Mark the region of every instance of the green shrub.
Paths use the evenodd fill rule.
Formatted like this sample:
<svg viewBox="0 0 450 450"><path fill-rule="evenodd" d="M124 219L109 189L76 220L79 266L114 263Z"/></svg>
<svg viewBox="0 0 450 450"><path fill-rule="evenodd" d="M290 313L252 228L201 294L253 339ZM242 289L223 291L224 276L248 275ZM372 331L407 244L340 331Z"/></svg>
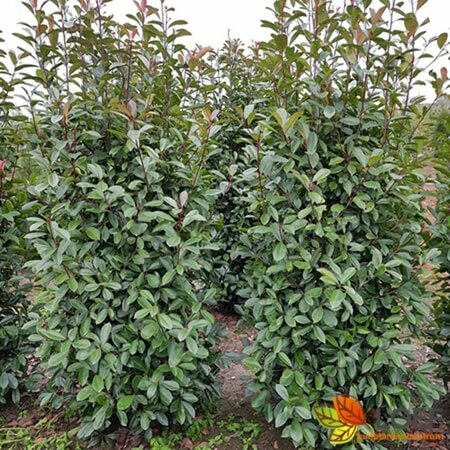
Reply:
<svg viewBox="0 0 450 450"><path fill-rule="evenodd" d="M27 372L28 363L26 357L30 352L30 346L27 341L27 333L21 328L28 319L29 301L26 296L31 286L20 273L24 259L23 250L23 232L20 209L26 197L24 193L17 193L14 180L10 179L13 161L6 158L0 161L0 365L0 403L4 403L8 399L12 399L16 404L20 398L20 390Z"/></svg>
<svg viewBox="0 0 450 450"><path fill-rule="evenodd" d="M242 283L241 274L245 264L243 255L239 253L238 243L244 228L248 226L247 208L244 191L246 186L237 177L238 168L247 164L245 159L243 139L247 120L253 111L245 107L253 100L255 93L253 89L255 67L252 54L248 55L242 43L237 39L229 38L219 51L209 53L209 58L201 63L201 71L189 73L197 89L192 94L194 104L207 105L217 117L221 127L214 136L215 143L204 159L204 172L209 174L211 188L219 197L209 220L213 228L213 237L220 250L211 253L210 260L214 270L202 273L202 281L205 286L205 295L209 303L240 312L241 298L237 295Z"/></svg>
<svg viewBox="0 0 450 450"><path fill-rule="evenodd" d="M204 307L193 285L197 272L211 268L204 256L214 247L205 224L214 199L202 183L209 177L201 171L201 155L209 149L208 137L215 125L212 117L197 121L183 108L185 84L182 60L185 48L176 42L186 31L170 18L170 10L163 6L160 12L142 2L128 24L119 26L99 7L91 7L81 0L73 10L63 2L55 2L60 9L50 17L41 9L30 8L40 26L31 28L31 36L25 40L35 46L36 70L30 77L39 87L30 107L35 113L36 129L33 156L45 175L42 181L31 188L39 212L31 218L28 239L33 241L39 257L28 264L34 270L43 291L37 299L41 307L41 318L36 322L37 332L30 338L40 343L39 354L50 378L41 403L61 407L67 400L83 419L78 436L83 439L97 431L113 432L119 424L151 436L153 427L188 423L218 395L215 379L220 357L216 348L218 328L213 317ZM65 17L77 16L77 26L64 28Z"/></svg>
<svg viewBox="0 0 450 450"><path fill-rule="evenodd" d="M432 348L438 355L438 374L443 380L447 389L449 388L450 376L450 285L449 281L450 267L450 195L449 191L450 179L450 113L446 110L433 118L430 143L433 153L433 166L437 169L436 184L436 206L433 210L434 221L430 226L431 239L429 245L439 251L436 261L437 265L435 285L434 322L431 328Z"/></svg>
<svg viewBox="0 0 450 450"><path fill-rule="evenodd" d="M332 11L331 2L275 1L276 20L266 24L272 30L272 39L260 46L265 53L260 62L259 80L270 101L267 107L256 107L256 118L248 132L246 152L254 163L241 175L248 184L249 212L258 216L258 223L248 229L246 249L252 261L246 271L245 308L256 324L257 338L246 350L248 357L244 362L256 378L250 386L254 407L261 412L301 448L326 448L326 436L311 413L314 404L329 401L336 393L348 394L360 400L366 412L378 408L387 420L395 409L411 410L415 405L431 406L441 391L426 376L429 365L413 370L404 361L414 358L413 338L424 336L420 326L429 314L428 294L419 279L421 265L434 255L426 249L423 229L424 219L417 187L422 182L415 170L418 158L415 114L420 114L420 99L411 98L411 91L421 58L417 53L412 64L396 64L397 59L410 63L411 47L420 34L414 13L401 13L400 29L393 21L388 8L370 12L371 1L358 2L340 12ZM442 90L442 83L435 83L439 96Z"/></svg>
<svg viewBox="0 0 450 450"><path fill-rule="evenodd" d="M24 214L21 210L27 198L22 170L19 163L20 152L23 147L23 135L21 125L23 118L14 113L14 107L10 98L17 81L14 73L20 70L20 62L15 53L11 52L8 56L0 50L0 115L2 119L0 123L0 404L10 400L16 403L20 400L20 391L26 378L28 365L26 357L32 349L27 340L27 332L22 329L23 324L28 320L29 302L27 295L31 285L22 273L22 266L26 257L26 249L23 238L25 230ZM13 76L11 76L6 64L11 64L14 68Z"/></svg>

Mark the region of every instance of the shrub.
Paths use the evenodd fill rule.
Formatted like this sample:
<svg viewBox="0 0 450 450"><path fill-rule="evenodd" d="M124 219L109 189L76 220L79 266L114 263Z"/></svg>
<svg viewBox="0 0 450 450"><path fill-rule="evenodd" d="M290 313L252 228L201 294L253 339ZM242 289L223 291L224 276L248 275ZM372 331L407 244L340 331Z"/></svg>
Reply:
<svg viewBox="0 0 450 450"><path fill-rule="evenodd" d="M187 424L218 395L214 377L219 363L217 328L213 316L206 310L193 286L197 271L211 268L204 255L213 248L206 225L213 199L202 183L209 175L202 173L202 153L208 151L214 120L204 109L204 118L196 121L183 106L187 83L183 69L184 48L176 39L187 33L180 22L170 20L171 9L156 10L143 1L129 23L120 26L107 16L100 1L95 8L81 0L72 9L65 1L55 3L59 9L52 14L34 6L30 7L38 24L24 40L35 46L36 70L30 77L39 87L31 105L36 123L34 158L45 174L44 179L31 189L39 208L38 214L30 218L31 232L26 237L34 242L39 257L28 264L36 273L43 291L38 299L43 315L36 323L37 331L30 339L40 343L39 354L50 378L41 403L61 407L67 400L83 419L78 436L83 439L97 431L112 432L120 424L150 436L155 425ZM74 26L64 27L68 16L75 18Z"/></svg>
<svg viewBox="0 0 450 450"><path fill-rule="evenodd" d="M412 338L422 336L421 323L430 314L426 291L419 279L421 265L433 255L425 247L421 198L415 186L422 181L414 170L417 158L417 113L422 122L421 99L412 98L411 93L422 59L412 48L421 34L414 12L393 11L388 2L380 10L370 11L371 0L352 4L342 11L333 11L330 2L294 0L274 2L275 21L265 24L272 30L272 40L261 45L264 55L259 64L259 82L270 100L268 106L257 108L256 118L248 132L246 153L253 163L241 176L251 187L247 189L250 212L258 216L258 223L248 229L248 244L243 246L253 258L247 270L246 309L256 323L258 334L255 342L246 348L247 358L244 362L257 379L250 385L254 406L302 448L326 448L323 432L312 414L313 404L329 401L337 393L348 394L360 400L366 410L379 409L387 420L395 409L410 410L415 404L430 406L440 391L425 375L429 365L413 370L404 361L413 359L414 349ZM441 95L444 80L438 79L437 94ZM405 28L398 28L397 13Z"/></svg>
<svg viewBox="0 0 450 450"><path fill-rule="evenodd" d="M430 226L431 239L429 245L434 249L438 250L439 254L436 259L437 267L434 293L436 297L434 304L434 323L431 328L432 348L439 356L437 360L438 368L438 374L443 380L447 389L450 381L450 287L449 279L450 269L450 201L449 189L450 179L450 145L449 141L450 129L450 113L446 110L433 118L430 143L433 153L433 166L437 169L436 184L436 206L433 210L434 222Z"/></svg>
<svg viewBox="0 0 450 450"><path fill-rule="evenodd" d="M10 96L16 84L16 77L8 78L9 72L6 64L11 64L15 70L20 70L20 62L15 53L11 52L9 56L10 61L6 62L6 54L0 50L0 114L2 118L0 125L0 262L0 404L10 400L16 403L20 400L20 391L24 383L28 365L26 356L31 352L31 347L27 341L27 332L21 329L23 325L28 319L29 301L27 297L30 285L22 273L22 266L26 257L26 250L23 237L25 229L24 215L21 209L27 198L19 161L20 151L23 147L23 135L20 124L23 118L14 114Z"/></svg>
<svg viewBox="0 0 450 450"><path fill-rule="evenodd" d="M0 374L0 403L4 403L10 397L16 404L20 398L20 390L26 374L28 365L26 355L30 353L26 332L21 329L27 318L29 303L27 296L30 286L21 274L21 267L24 260L23 251L23 232L20 228L21 208L25 195L17 193L14 180L7 178L14 163L9 159L0 160L0 361L1 365Z"/></svg>
<svg viewBox="0 0 450 450"><path fill-rule="evenodd" d="M221 128L214 135L215 145L204 158L204 172L209 174L210 186L219 197L209 220L212 226L214 240L221 251L211 252L210 260L214 270L204 272L202 278L205 288L205 296L209 303L241 312L242 299L237 295L242 283L241 274L245 264L243 255L239 253L238 243L248 222L244 190L246 186L236 177L240 166L244 167L247 163L243 150L244 144L242 139L245 135L245 127L249 118L252 114L252 108L245 107L253 100L255 93L253 89L255 67L252 54L248 55L244 46L239 40L229 38L218 52L210 52L208 60L203 62L198 73L189 73L195 81L196 90L192 93L194 103L209 105L217 116Z"/></svg>

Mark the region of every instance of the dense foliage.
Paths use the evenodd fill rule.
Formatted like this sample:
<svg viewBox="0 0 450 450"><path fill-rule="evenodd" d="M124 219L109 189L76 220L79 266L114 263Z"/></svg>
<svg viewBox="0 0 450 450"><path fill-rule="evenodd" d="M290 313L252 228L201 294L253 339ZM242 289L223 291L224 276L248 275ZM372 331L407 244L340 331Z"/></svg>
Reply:
<svg viewBox="0 0 450 450"><path fill-rule="evenodd" d="M25 227L24 214L21 210L27 199L24 180L25 173L20 166L20 158L25 138L21 130L21 117L14 113L14 106L10 98L17 81L15 73L20 70L21 64L15 53L6 54L0 50L0 115L2 119L0 123L0 294L0 404L10 399L17 403L20 398L20 389L28 368L27 356L32 348L27 340L27 332L21 328L28 319L29 302L27 295L30 285L21 270L26 256L26 248L24 240ZM14 68L11 74L7 66L9 62Z"/></svg>
<svg viewBox="0 0 450 450"><path fill-rule="evenodd" d="M218 121L221 127L215 136L216 146L205 155L204 170L209 173L211 187L219 196L209 220L212 226L213 239L221 251L211 253L210 258L214 270L203 273L202 281L207 288L206 295L208 302L228 310L242 312L241 306L243 299L238 295L243 283L242 272L245 265L244 258L239 249L239 240L252 217L247 217L247 208L244 191L247 187L238 176L239 166L243 167L247 164L244 149L245 143L243 139L248 118L253 109L250 105L254 98L255 69L254 52L247 54L243 45L239 40L229 38L220 50L210 53L208 60L202 62L201 80L197 80L196 89L193 93L195 101L206 102L218 114Z"/></svg>
<svg viewBox="0 0 450 450"><path fill-rule="evenodd" d="M432 345L433 350L438 354L438 374L443 380L448 390L450 381L450 283L449 279L450 269L450 194L449 190L450 180L450 114L448 110L433 116L430 146L433 152L433 165L436 170L436 206L433 211L433 222L430 226L431 238L430 246L440 252L437 258L437 275L434 285L434 293L436 297L434 304L434 312L435 322L431 332L433 338Z"/></svg>
<svg viewBox="0 0 450 450"><path fill-rule="evenodd" d="M272 39L262 46L265 54L260 63L261 77L267 89L268 104L258 108L254 122L249 126L246 151L253 163L241 176L252 186L248 191L251 211L258 216L258 223L247 230L247 241L243 245L252 261L247 270L246 307L256 323L258 337L246 350L248 357L244 362L257 379L249 386L254 395L253 405L278 427L285 426L283 434L303 448L324 447L322 431L310 411L314 404L329 400L338 392L349 394L362 402L366 411L377 409L389 418L396 409L410 410L415 405L430 406L439 393L424 374L430 367L411 369L404 362L414 356L411 338L423 336L420 325L430 312L428 296L420 279L420 266L434 255L427 250L422 227L424 220L418 188L422 180L415 171L417 142L415 114L423 114L410 92L421 60L412 43L421 34L414 13L392 12L401 16L401 28L386 6L376 11L368 9L372 2L360 2L340 12L334 11L329 2L275 1L274 11L277 21L266 24L272 31ZM436 85L438 94L445 79Z"/></svg>
<svg viewBox="0 0 450 450"><path fill-rule="evenodd" d="M447 70L428 73L437 101L423 108L424 98L412 95L424 68L428 69L430 45L437 59L447 54L447 35L425 36L418 12L427 0L413 2L350 0L337 10L331 0L275 0L272 20L262 22L272 37L247 49L231 37L219 51L206 46L190 51L182 44L185 22L173 19L173 10L162 0L159 9L145 0L135 1L135 10L122 25L107 13L110 0L32 0L24 3L34 21L15 34L22 42L19 54L0 54L1 112L0 130L0 401L19 398L19 381L27 371L25 337L35 346L48 382L41 395L41 404L67 410L83 420L77 434L101 448L100 439L114 439L120 425L151 438L156 429L174 424L186 427L220 395L215 375L223 362L218 345L223 333L208 307L221 302L233 306L258 333L247 346L245 364L254 377L248 388L253 406L301 449L328 448L328 438L311 411L340 392L358 398L366 412L376 409L388 425L394 409L410 411L416 405L429 407L442 391L428 379L432 364L411 370L415 339L423 338L423 326L430 314L431 299L422 275L428 263L439 264L440 278L435 290L434 349L441 355L440 374L448 381L448 271L448 120L435 129L432 140L438 172L438 203L431 224L423 214L423 169L430 140L424 134L427 115L448 87ZM35 272L36 311L30 314L22 276L24 268ZM364 448L382 448L381 444L360 445Z"/></svg>
<svg viewBox="0 0 450 450"><path fill-rule="evenodd" d="M45 176L44 180L30 189L39 212L29 219L31 232L26 237L34 242L39 257L28 264L36 273L43 290L37 299L42 308L41 318L36 322L37 332L30 338L40 343L39 354L50 378L41 403L59 407L67 400L85 419L78 436L87 437L97 430L114 431L119 424L151 435L153 424L188 423L218 394L214 376L218 367L217 330L213 317L203 306L193 286L195 273L210 266L203 254L214 248L204 227L211 203L207 190L203 190L202 157L214 132L214 116L205 108L201 118L194 122L180 105L187 85L178 56L183 49L176 41L185 31L169 18L170 10L164 7L159 12L142 1L133 19L134 25L120 27L105 13L104 6L91 7L83 1L72 9L64 2L54 2L60 8L50 17L43 10L30 7L39 26L28 27L33 34L25 40L36 47L36 74L28 77L38 86L32 105L37 129L32 154ZM67 15L76 20L76 25L65 29Z"/></svg>

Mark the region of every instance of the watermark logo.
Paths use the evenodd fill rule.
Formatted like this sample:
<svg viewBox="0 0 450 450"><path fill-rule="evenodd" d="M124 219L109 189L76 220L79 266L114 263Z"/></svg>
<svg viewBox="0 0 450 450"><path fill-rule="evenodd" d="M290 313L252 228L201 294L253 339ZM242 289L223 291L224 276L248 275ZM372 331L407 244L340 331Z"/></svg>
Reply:
<svg viewBox="0 0 450 450"><path fill-rule="evenodd" d="M315 416L322 426L333 431L331 432L330 443L334 445L339 445L347 443L351 441L355 438L359 441L416 441L445 440L445 435L441 433L425 433L421 432L409 433L404 432L400 433L376 433L372 426L367 423L363 407L359 401L349 396L337 395L333 397L333 407L325 406L318 406L313 409ZM358 433L358 429L364 433Z"/></svg>
<svg viewBox="0 0 450 450"><path fill-rule="evenodd" d="M333 407L319 406L314 408L314 412L317 419L323 427L333 430L330 439L330 443L334 445L338 445L347 443L353 440L357 432L359 427L366 424L366 417L362 405L355 399L348 396L338 395L333 398Z"/></svg>

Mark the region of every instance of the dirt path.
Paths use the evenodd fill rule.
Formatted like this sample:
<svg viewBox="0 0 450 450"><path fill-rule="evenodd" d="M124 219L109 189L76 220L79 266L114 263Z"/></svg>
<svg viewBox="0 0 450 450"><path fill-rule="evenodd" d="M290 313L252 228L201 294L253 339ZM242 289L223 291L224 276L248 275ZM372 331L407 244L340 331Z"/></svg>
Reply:
<svg viewBox="0 0 450 450"><path fill-rule="evenodd" d="M232 361L229 368L220 370L218 380L222 390L223 396L220 403L220 412L218 417L225 417L232 412L238 419L240 417L249 421L260 423L262 427L263 431L261 435L256 442L258 450L269 450L273 449L290 450L295 448L289 441L281 437L282 429L276 429L272 424L268 424L263 417L259 416L254 410L251 405L251 400L246 394L246 387L251 379L250 374L240 361ZM225 327L227 334L227 338L222 341L221 350L226 354L238 354L243 351L243 339L253 340L256 332L243 326L238 326L238 318L234 316L226 315L219 313L215 313L216 318ZM218 446L218 450L240 450L236 441L230 441L229 443Z"/></svg>

